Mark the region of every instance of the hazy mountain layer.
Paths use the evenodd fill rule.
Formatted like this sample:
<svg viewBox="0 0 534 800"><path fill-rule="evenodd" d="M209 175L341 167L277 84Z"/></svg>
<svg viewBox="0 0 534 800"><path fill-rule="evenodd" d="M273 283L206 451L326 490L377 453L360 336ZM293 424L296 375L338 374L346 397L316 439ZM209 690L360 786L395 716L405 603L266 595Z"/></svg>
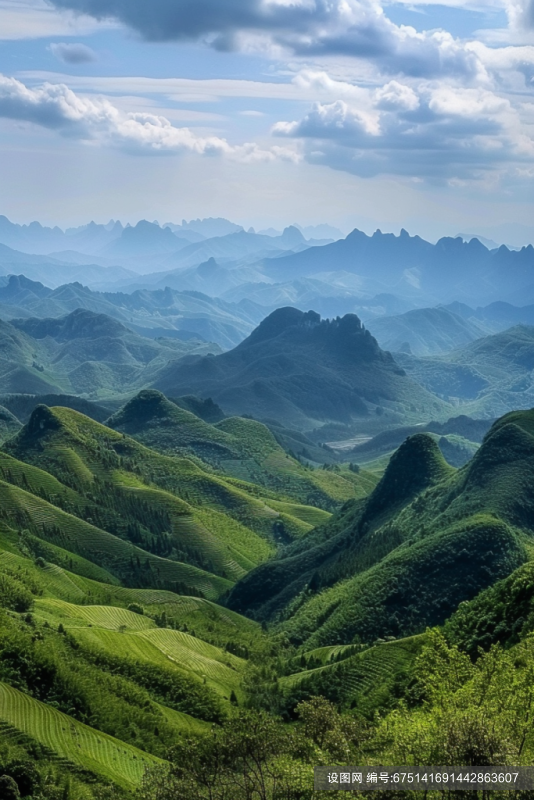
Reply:
<svg viewBox="0 0 534 800"><path fill-rule="evenodd" d="M444 238L433 245L417 236L411 237L404 229L398 237L378 231L370 237L355 229L346 239L299 253L263 262L262 269L274 280L285 280L311 276L334 269L355 273L363 280L362 288L377 293L377 283L382 285L384 291L418 299L421 305L434 305L440 302L459 301L478 304L507 299L516 302L522 297L521 302L532 302L534 279L534 248L530 245L518 251L511 251L504 247L490 251L476 239L466 242L461 239Z"/></svg>
<svg viewBox="0 0 534 800"><path fill-rule="evenodd" d="M474 320L466 319L444 308L437 308L413 310L398 316L377 318L368 325L382 348L391 351L399 351L421 356L447 353L482 337L488 333L487 328Z"/></svg>
<svg viewBox="0 0 534 800"><path fill-rule="evenodd" d="M500 333L479 339L460 349L439 357L417 359L403 354L397 354L397 360L416 381L444 399L456 399L462 402L465 413L474 416L480 415L494 417L516 408L525 409L534 405L534 387L532 381L532 370L534 366L534 327L520 325Z"/></svg>
<svg viewBox="0 0 534 800"><path fill-rule="evenodd" d="M121 292L95 292L79 283L65 284L53 290L19 275L9 277L4 287L0 287L0 311L3 317L9 319L28 316L45 317L60 317L81 308L114 317L143 335L155 338L160 336L175 337L184 339L198 337L208 342L216 342L225 348L234 346L245 338L265 315L265 310L250 303L232 304L197 293L189 292L176 292L169 288L151 291L141 290L128 294Z"/></svg>
<svg viewBox="0 0 534 800"><path fill-rule="evenodd" d="M118 395L148 385L169 361L193 353L202 354L212 349L193 339L187 342L170 338L155 340L140 336L109 316L79 309L66 316L58 318L14 320L10 323L0 322L0 371L3 393L41 394L74 394L94 397Z"/></svg>

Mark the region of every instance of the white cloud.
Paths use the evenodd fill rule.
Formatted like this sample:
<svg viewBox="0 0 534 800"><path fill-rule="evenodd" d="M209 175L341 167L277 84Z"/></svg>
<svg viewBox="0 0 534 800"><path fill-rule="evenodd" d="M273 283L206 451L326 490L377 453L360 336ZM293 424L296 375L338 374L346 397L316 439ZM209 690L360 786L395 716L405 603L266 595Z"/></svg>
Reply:
<svg viewBox="0 0 534 800"><path fill-rule="evenodd" d="M400 110L413 111L419 107L419 99L415 91L410 87L393 80L375 92L375 101L378 108L389 110Z"/></svg>
<svg viewBox="0 0 534 800"><path fill-rule="evenodd" d="M279 147L264 150L254 143L231 145L226 139L216 136L199 136L187 127L175 127L165 116L137 112L125 113L105 98L88 98L76 94L64 84L45 84L31 89L18 80L0 75L0 116L38 125L58 131L60 134L87 142L107 145L130 151L151 154L170 154L187 151L202 155L220 156L247 163L285 158L296 159L294 149Z"/></svg>
<svg viewBox="0 0 534 800"><path fill-rule="evenodd" d="M510 99L483 87L474 88L426 82L410 86L392 80L381 88L367 91L367 96L328 103L316 102L305 116L297 121L277 123L273 129L274 135L293 138L304 143L307 161L369 177L379 174L408 176L413 178L449 180L470 180L496 170L507 172L534 160L534 144L531 121L534 117L534 103L523 102L514 106Z"/></svg>
<svg viewBox="0 0 534 800"><path fill-rule="evenodd" d="M507 0L507 10L511 27L517 29L530 29L534 28L534 0Z"/></svg>
<svg viewBox="0 0 534 800"><path fill-rule="evenodd" d="M24 80L49 82L54 84L67 82L71 88L83 91L145 95L164 95L180 102L213 102L219 99L236 97L266 99L274 99L291 101L298 100L314 100L315 88L294 83L289 83L220 78L212 79L166 78L154 78L142 76L94 76L70 75L52 72L31 70L19 73L18 77Z"/></svg>

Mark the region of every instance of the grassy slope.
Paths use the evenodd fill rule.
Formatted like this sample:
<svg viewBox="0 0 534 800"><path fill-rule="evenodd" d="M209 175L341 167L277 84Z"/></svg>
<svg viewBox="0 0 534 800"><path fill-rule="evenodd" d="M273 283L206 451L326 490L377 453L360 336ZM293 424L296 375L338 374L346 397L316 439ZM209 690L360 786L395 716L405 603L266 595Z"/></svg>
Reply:
<svg viewBox="0 0 534 800"><path fill-rule="evenodd" d="M242 481L249 481L275 491L285 499L330 510L350 498L368 493L373 484L372 476L358 475L345 471L341 474L307 469L294 458L285 453L267 427L257 421L236 417L211 425L165 398L160 392L145 389L109 419L108 424L118 431L128 434L149 447L166 454L186 455L193 454L227 475Z"/></svg>
<svg viewBox="0 0 534 800"><path fill-rule="evenodd" d="M162 762L158 759L110 736L95 730L77 721L46 704L34 699L10 686L0 683L0 718L2 722L2 733L14 736L21 732L37 742L59 757L75 767L90 771L127 789L132 789L139 784L146 768Z"/></svg>
<svg viewBox="0 0 534 800"><path fill-rule="evenodd" d="M43 618L48 614L54 615L56 625L69 618L67 608L78 622L84 618L88 608L110 607L119 619L125 613L131 621L131 612L126 609L132 603L144 609L146 617L135 616L138 625L153 627L153 620L165 613L167 621L218 647L224 647L231 641L241 648L252 649L259 635L259 624L202 598L177 595L170 591L147 589L134 589L102 583L78 576L52 564L39 567L19 553L0 549L0 570L14 576L21 575L28 576L39 591L36 607ZM0 547L6 546L2 538ZM109 627L109 623L101 627Z"/></svg>
<svg viewBox="0 0 534 800"><path fill-rule="evenodd" d="M57 624L59 620L66 629L72 633L76 639L94 648L106 651L113 655L178 669L206 680L208 684L228 700L231 690L239 691L239 677L244 665L243 660L185 632L158 628L153 619L122 608L103 606L78 606L58 600L44 599L36 601L35 612L36 618Z"/></svg>
<svg viewBox="0 0 534 800"><path fill-rule="evenodd" d="M176 561L190 561L204 572L214 573L223 579L234 581L272 553L281 530L285 537L298 537L310 530L317 515L310 509L311 521L305 520L305 510L286 507L275 509L268 505L269 496L264 499L257 487L223 478L187 458L164 456L72 410L61 408L50 410L43 407L36 410L22 432L5 446L18 463L4 454L0 455L0 468L6 480L68 510L121 537L137 543L144 550L153 550L152 555L168 555L154 547L154 527L146 518L155 515L169 538L173 553L169 556ZM143 528L134 540L127 524ZM11 503L16 505L17 492L3 490L11 495ZM55 515L47 508L48 516ZM30 466L21 466L21 460Z"/></svg>
<svg viewBox="0 0 534 800"><path fill-rule="evenodd" d="M76 666L79 660L103 671L100 692L113 690L115 675L126 675L130 686L122 702L135 703L140 690L136 675L155 669L168 680L186 680L182 687L195 687L199 698L208 693L228 708L231 693L241 696L240 677L246 661L225 649L229 643L245 652L256 645L261 635L257 624L201 598L179 596L171 592L154 589L132 589L95 581L42 561L37 563L28 557L27 537L2 524L0 535L0 605L5 603L5 580L17 588L25 587L33 598L32 614L25 623L22 615L13 614L9 629L4 628L4 618L0 613L0 655L5 639L30 626L32 647L39 649L44 638L49 654L67 652L74 669L68 682L62 684L63 692L72 693L70 703L75 707L85 692L76 675L83 675ZM16 746L24 752L34 741L43 747L41 760L49 760L66 773L70 771L81 780L80 797L84 797L83 776L88 770L100 780L110 780L128 792L138 784L146 767L158 763L143 738L144 751L133 745L131 735L121 741L102 730L97 719L89 726L47 702L40 702L33 689L21 691L20 678L0 667L0 734L7 747ZM173 737L205 729L206 723L152 698L145 714L148 727L156 720L162 736ZM124 607L132 602L144 609L144 615ZM6 676L13 675L15 685L5 685ZM99 682L97 677L89 684L96 690ZM131 731L135 742L135 726L132 718Z"/></svg>
<svg viewBox="0 0 534 800"><path fill-rule="evenodd" d="M528 558L534 518L529 476L534 468L534 437L527 431L534 430L532 413L502 419L491 430L471 463L457 472L446 466L432 438L422 435L410 438L399 450L376 489L363 506L349 509L328 527L316 548L317 557L314 562L311 551L294 555L249 574L233 591L229 603L236 609L255 602L260 616L284 616L283 628L296 643L305 643L307 648L359 641L372 642L378 635L405 636L422 631L426 625L441 624L459 605L510 573ZM426 444L414 452L413 441Z"/></svg>

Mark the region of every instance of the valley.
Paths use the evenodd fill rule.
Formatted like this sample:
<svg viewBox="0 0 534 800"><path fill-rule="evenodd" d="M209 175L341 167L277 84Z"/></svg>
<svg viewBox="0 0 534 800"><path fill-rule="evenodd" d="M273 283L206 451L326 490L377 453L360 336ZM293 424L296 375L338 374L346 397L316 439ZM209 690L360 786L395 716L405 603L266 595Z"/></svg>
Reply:
<svg viewBox="0 0 534 800"><path fill-rule="evenodd" d="M0 283L0 790L34 800L202 800L206 773L217 799L245 797L234 782L241 769L252 782L258 763L292 800L313 798L313 764L442 763L531 763L534 753L530 716L532 676L534 517L531 487L534 464L531 307L495 301L487 287L515 263L522 281L532 248L502 252L453 238L434 245L416 237L353 233L345 239L307 238L296 226L268 233L245 232L226 220L198 220L190 225L91 226L75 232L12 225L0 223L3 248L26 247L27 262L2 249L5 274ZM451 255L472 270L472 281L443 293L438 270ZM421 291L408 289L392 275L418 257ZM483 743L472 756L473 736Z"/></svg>

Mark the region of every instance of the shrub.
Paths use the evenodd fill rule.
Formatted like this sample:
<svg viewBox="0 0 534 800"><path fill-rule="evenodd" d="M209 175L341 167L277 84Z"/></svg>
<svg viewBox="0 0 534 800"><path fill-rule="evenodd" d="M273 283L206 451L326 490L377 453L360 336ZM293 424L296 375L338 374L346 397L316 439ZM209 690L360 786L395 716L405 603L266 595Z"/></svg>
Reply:
<svg viewBox="0 0 534 800"><path fill-rule="evenodd" d="M0 573L0 606L21 613L28 611L32 606L33 602L33 598L31 593L22 583L8 575Z"/></svg>

